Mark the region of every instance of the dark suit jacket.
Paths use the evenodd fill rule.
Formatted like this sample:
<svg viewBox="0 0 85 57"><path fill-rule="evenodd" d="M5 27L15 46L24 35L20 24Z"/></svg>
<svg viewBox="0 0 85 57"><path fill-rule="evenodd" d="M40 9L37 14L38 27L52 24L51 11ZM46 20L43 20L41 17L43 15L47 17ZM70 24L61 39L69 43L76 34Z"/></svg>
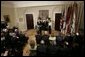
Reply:
<svg viewBox="0 0 85 57"><path fill-rule="evenodd" d="M47 49L46 45L42 44L38 46L37 49L37 55L40 56L45 56L46 55L46 51Z"/></svg>
<svg viewBox="0 0 85 57"><path fill-rule="evenodd" d="M55 45L52 45L50 44L47 49L47 54L51 56L55 56L58 55L59 51L58 52L59 48Z"/></svg>
<svg viewBox="0 0 85 57"><path fill-rule="evenodd" d="M40 42L42 39L42 35L35 35L37 44L40 44Z"/></svg>
<svg viewBox="0 0 85 57"><path fill-rule="evenodd" d="M44 40L46 45L50 44L49 43L49 36L47 35L43 35L42 38L42 40Z"/></svg>

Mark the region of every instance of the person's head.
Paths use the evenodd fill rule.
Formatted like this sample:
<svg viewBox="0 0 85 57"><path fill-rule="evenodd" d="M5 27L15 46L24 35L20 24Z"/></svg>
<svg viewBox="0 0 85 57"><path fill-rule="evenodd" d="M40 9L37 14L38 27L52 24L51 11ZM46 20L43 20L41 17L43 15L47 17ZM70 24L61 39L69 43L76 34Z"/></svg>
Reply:
<svg viewBox="0 0 85 57"><path fill-rule="evenodd" d="M15 32L18 32L18 29L14 29Z"/></svg>
<svg viewBox="0 0 85 57"><path fill-rule="evenodd" d="M71 36L71 34L69 33L67 33L67 36Z"/></svg>
<svg viewBox="0 0 85 57"><path fill-rule="evenodd" d="M48 31L44 31L44 35L48 35Z"/></svg>
<svg viewBox="0 0 85 57"><path fill-rule="evenodd" d="M54 37L55 36L53 32L51 35L51 37Z"/></svg>
<svg viewBox="0 0 85 57"><path fill-rule="evenodd" d="M35 41L34 40L30 40L30 44L31 48L34 48L35 46Z"/></svg>
<svg viewBox="0 0 85 57"><path fill-rule="evenodd" d="M9 28L9 25L5 26L8 28Z"/></svg>
<svg viewBox="0 0 85 57"><path fill-rule="evenodd" d="M69 45L70 44L66 41L65 40L65 45Z"/></svg>
<svg viewBox="0 0 85 57"><path fill-rule="evenodd" d="M9 35L11 36L15 36L17 35L13 32L10 32Z"/></svg>
<svg viewBox="0 0 85 57"><path fill-rule="evenodd" d="M3 32L8 32L8 30L9 29L5 28L4 27Z"/></svg>
<svg viewBox="0 0 85 57"><path fill-rule="evenodd" d="M16 38L19 39L18 35Z"/></svg>
<svg viewBox="0 0 85 57"><path fill-rule="evenodd" d="M48 20L52 19L48 17Z"/></svg>
<svg viewBox="0 0 85 57"><path fill-rule="evenodd" d="M76 33L77 37L79 34L80 33Z"/></svg>
<svg viewBox="0 0 85 57"><path fill-rule="evenodd" d="M44 40L40 40L42 41L39 43L44 44L45 43Z"/></svg>

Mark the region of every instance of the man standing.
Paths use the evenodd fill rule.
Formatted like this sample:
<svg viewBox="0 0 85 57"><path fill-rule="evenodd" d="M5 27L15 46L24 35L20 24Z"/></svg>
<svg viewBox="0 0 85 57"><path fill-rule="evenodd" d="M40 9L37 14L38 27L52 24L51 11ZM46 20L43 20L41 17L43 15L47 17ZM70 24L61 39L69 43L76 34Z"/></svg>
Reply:
<svg viewBox="0 0 85 57"><path fill-rule="evenodd" d="M51 20L49 20L49 34L51 34L51 28L52 24Z"/></svg>

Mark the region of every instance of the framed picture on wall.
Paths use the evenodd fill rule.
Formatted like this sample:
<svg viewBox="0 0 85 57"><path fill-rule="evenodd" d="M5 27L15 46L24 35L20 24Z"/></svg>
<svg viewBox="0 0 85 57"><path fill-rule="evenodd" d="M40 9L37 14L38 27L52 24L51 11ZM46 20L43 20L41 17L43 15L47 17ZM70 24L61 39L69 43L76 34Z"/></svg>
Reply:
<svg viewBox="0 0 85 57"><path fill-rule="evenodd" d="M5 21L8 22L10 22L10 18L9 15L5 15L3 16Z"/></svg>
<svg viewBox="0 0 85 57"><path fill-rule="evenodd" d="M49 10L39 10L39 17L42 19L47 19L47 18L49 15Z"/></svg>
<svg viewBox="0 0 85 57"><path fill-rule="evenodd" d="M23 22L23 18L19 18L19 22Z"/></svg>

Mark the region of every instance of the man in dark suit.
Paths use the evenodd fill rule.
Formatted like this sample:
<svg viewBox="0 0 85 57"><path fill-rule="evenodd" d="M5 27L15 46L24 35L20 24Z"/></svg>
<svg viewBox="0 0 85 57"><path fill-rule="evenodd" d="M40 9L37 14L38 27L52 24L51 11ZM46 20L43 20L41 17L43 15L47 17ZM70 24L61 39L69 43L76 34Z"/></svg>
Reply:
<svg viewBox="0 0 85 57"><path fill-rule="evenodd" d="M58 51L59 49L57 45L56 47L56 43L52 41L50 41L50 43L47 48L47 55L52 56L57 56L58 55Z"/></svg>
<svg viewBox="0 0 85 57"><path fill-rule="evenodd" d="M47 48L46 45L45 45L43 40L42 40L40 45L38 46L37 47L37 56L46 56L46 52Z"/></svg>
<svg viewBox="0 0 85 57"><path fill-rule="evenodd" d="M1 53L4 53L5 51L6 44L6 40L3 32L1 32Z"/></svg>
<svg viewBox="0 0 85 57"><path fill-rule="evenodd" d="M20 33L18 37L19 37L19 42L21 46L24 46L27 42L29 38L24 35L25 34Z"/></svg>
<svg viewBox="0 0 85 57"><path fill-rule="evenodd" d="M43 28L42 27L42 22L40 17L37 22L38 27L39 31L37 31L41 34Z"/></svg>
<svg viewBox="0 0 85 57"><path fill-rule="evenodd" d="M51 34L51 29L52 23L50 19L48 25L49 23L48 28L49 26L48 30L49 28L49 34Z"/></svg>
<svg viewBox="0 0 85 57"><path fill-rule="evenodd" d="M36 36L35 34L36 39L36 43L39 44L40 44L40 42L42 39L42 34L41 36L38 32Z"/></svg>
<svg viewBox="0 0 85 57"><path fill-rule="evenodd" d="M72 47L73 41L73 36L70 36L72 35L68 33L68 34L65 36L64 41L68 42L68 47Z"/></svg>
<svg viewBox="0 0 85 57"><path fill-rule="evenodd" d="M10 44L9 42L10 42L9 32L7 28L4 28L3 31L5 39L5 44L6 48L9 48Z"/></svg>
<svg viewBox="0 0 85 57"><path fill-rule="evenodd" d="M47 31L45 31L43 37L42 35L42 40L44 40L45 41L45 45L49 45L49 36Z"/></svg>
<svg viewBox="0 0 85 57"><path fill-rule="evenodd" d="M47 20L44 20L43 24L44 22L43 27L46 32L48 29L48 24Z"/></svg>
<svg viewBox="0 0 85 57"><path fill-rule="evenodd" d="M82 40L81 35L78 33L76 33L74 39L75 42L79 44L81 44Z"/></svg>
<svg viewBox="0 0 85 57"><path fill-rule="evenodd" d="M56 37L56 41L58 45L63 46L63 37L60 32Z"/></svg>
<svg viewBox="0 0 85 57"><path fill-rule="evenodd" d="M6 28L7 24L7 22L5 21L1 21L1 29Z"/></svg>

